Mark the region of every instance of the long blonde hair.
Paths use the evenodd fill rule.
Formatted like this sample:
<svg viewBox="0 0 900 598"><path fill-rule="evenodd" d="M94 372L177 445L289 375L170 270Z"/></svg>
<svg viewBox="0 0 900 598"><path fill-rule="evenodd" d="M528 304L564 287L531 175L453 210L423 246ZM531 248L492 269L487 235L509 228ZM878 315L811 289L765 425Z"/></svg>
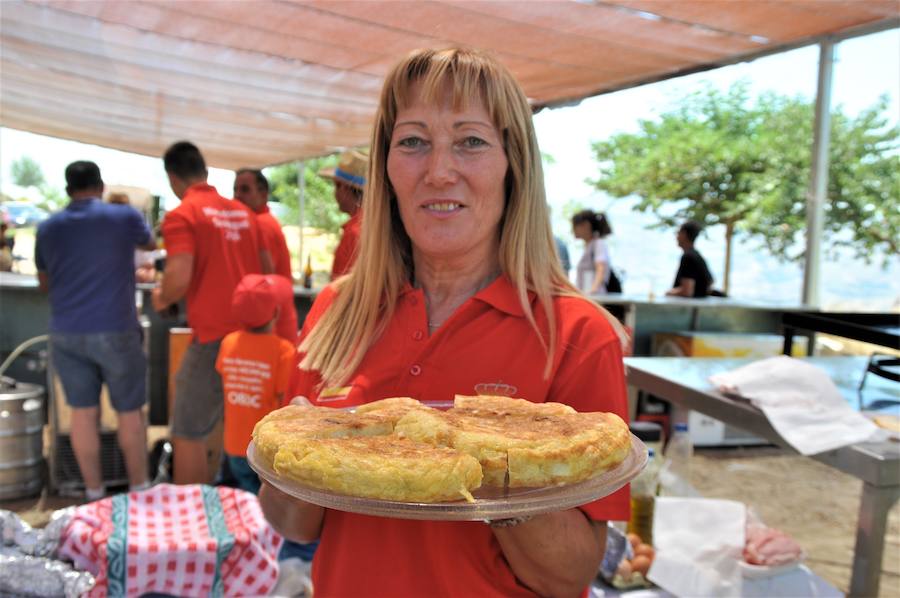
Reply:
<svg viewBox="0 0 900 598"><path fill-rule="evenodd" d="M393 314L401 288L411 279L413 266L411 241L401 221L395 194L387 175L387 157L397 113L413 101L411 87L417 82L424 102L437 101L449 91L455 110L481 99L502 137L509 167L506 177L506 206L500 224L499 262L503 273L514 285L526 317L548 355L544 375L550 376L557 333L552 300L554 296L582 296L567 279L560 266L545 198L541 159L527 99L510 72L496 60L479 51L458 48L445 50L417 49L394 67L385 80L375 121L367 183L362 204L363 220L358 258L350 273L334 283L338 295L299 347L305 355L300 367L320 372L325 386L342 385L350 378ZM538 328L527 293L533 292L547 319L546 335ZM605 310L599 307L621 335L621 327Z"/></svg>

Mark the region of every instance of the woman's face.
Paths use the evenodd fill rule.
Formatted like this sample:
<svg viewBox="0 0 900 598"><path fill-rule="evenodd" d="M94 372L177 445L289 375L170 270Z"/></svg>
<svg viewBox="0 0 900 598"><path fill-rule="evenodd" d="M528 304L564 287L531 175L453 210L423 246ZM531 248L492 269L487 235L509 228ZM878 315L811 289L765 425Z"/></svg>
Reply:
<svg viewBox="0 0 900 598"><path fill-rule="evenodd" d="M576 238L586 241L592 239L592 230L590 222L586 221L586 220L573 225L573 233Z"/></svg>
<svg viewBox="0 0 900 598"><path fill-rule="evenodd" d="M448 93L440 103L424 103L419 96L417 85L412 87L414 102L397 114L387 161L387 173L396 195L401 218L414 249L421 255L439 258L451 258L455 256L472 256L482 260L485 254L496 254L499 243L499 223L503 214L505 201L504 183L508 165L501 136L481 102L472 102L462 111L454 111Z"/></svg>

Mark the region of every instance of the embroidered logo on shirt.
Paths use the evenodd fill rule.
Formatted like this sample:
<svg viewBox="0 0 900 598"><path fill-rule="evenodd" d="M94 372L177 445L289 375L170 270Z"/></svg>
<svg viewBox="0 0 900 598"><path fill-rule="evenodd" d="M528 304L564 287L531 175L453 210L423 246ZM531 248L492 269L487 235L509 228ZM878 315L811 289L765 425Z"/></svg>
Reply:
<svg viewBox="0 0 900 598"><path fill-rule="evenodd" d="M501 396L512 397L516 396L517 391L517 387L512 385L506 384L499 381L494 383L479 383L474 386L474 388L477 394L483 396Z"/></svg>
<svg viewBox="0 0 900 598"><path fill-rule="evenodd" d="M334 387L323 389L317 400L318 403L336 401L345 399L352 389L352 386L345 386L343 387Z"/></svg>

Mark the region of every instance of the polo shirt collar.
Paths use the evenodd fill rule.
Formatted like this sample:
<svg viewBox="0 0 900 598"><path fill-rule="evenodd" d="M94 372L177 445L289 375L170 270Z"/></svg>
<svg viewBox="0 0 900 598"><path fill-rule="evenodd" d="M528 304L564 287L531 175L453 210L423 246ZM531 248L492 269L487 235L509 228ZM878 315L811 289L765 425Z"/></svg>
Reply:
<svg viewBox="0 0 900 598"><path fill-rule="evenodd" d="M262 214L269 213L270 211L267 205L267 203L264 203L258 210L254 210L256 214Z"/></svg>
<svg viewBox="0 0 900 598"><path fill-rule="evenodd" d="M498 310L513 316L524 317L525 314L514 286L505 275L500 275L496 280L476 294L473 298L485 303ZM399 292L401 296L418 291L407 281ZM534 296L532 292L528 292L529 300L533 300Z"/></svg>
<svg viewBox="0 0 900 598"><path fill-rule="evenodd" d="M506 275L500 275L497 279L485 288L475 295L475 299L485 302L498 310L513 316L524 317L525 315L515 287L507 277ZM532 298L532 293L528 292L530 301Z"/></svg>
<svg viewBox="0 0 900 598"><path fill-rule="evenodd" d="M217 193L214 187L213 187L206 182L196 183L188 187L185 192L184 197L182 200L183 201L191 195L195 193L200 193L212 191Z"/></svg>
<svg viewBox="0 0 900 598"><path fill-rule="evenodd" d="M343 229L346 229L361 221L362 215L362 210L358 209L342 226Z"/></svg>

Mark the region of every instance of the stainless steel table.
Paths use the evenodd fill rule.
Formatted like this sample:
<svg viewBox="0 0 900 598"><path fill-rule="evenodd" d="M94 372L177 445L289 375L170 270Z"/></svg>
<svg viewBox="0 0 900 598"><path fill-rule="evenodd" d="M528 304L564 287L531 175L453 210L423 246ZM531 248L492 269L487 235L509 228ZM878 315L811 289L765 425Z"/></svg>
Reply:
<svg viewBox="0 0 900 598"><path fill-rule="evenodd" d="M900 496L900 443L890 442L864 443L839 448L809 457L862 480L863 484L849 596L875 596L878 592L888 511ZM732 370L755 360L751 359L637 357L625 359L628 384L670 401L680 407L698 411L764 438L787 449L793 450L771 426L765 416L747 401L727 397L713 388L707 379L712 374ZM852 406L857 407L860 401L857 390L867 364L866 357L813 357L805 360L826 370ZM888 381L876 380L869 376L862 397L866 405L879 404L900 399L900 385Z"/></svg>

